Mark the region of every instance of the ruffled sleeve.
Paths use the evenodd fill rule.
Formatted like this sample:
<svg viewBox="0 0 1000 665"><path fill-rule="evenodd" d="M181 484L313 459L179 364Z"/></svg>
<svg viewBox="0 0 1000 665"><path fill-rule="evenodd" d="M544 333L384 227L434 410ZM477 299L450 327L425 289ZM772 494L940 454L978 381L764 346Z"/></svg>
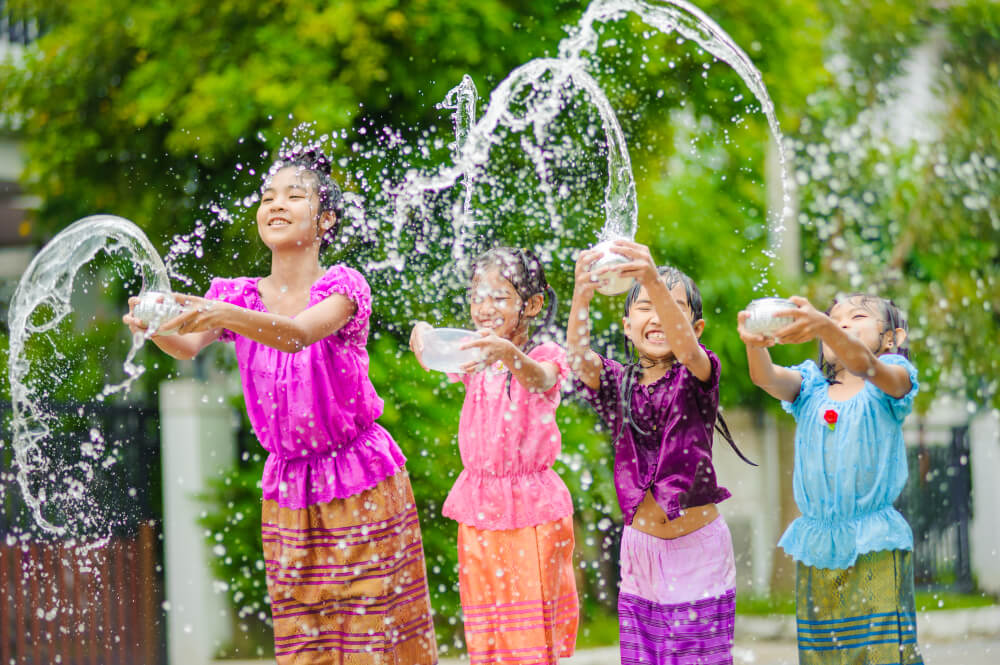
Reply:
<svg viewBox="0 0 1000 665"><path fill-rule="evenodd" d="M313 286L313 305L335 293L343 295L356 304L355 314L347 324L336 333L346 342L352 342L363 346L367 342L368 327L372 309L372 300L370 287L365 279L358 271L342 265L337 265L330 268Z"/></svg>
<svg viewBox="0 0 1000 665"><path fill-rule="evenodd" d="M243 307L249 307L245 291L252 282L246 278L231 279L221 278L214 278L204 296L205 299L223 302ZM222 333L218 339L224 342L234 342L237 336L229 329L223 329Z"/></svg>
<svg viewBox="0 0 1000 665"><path fill-rule="evenodd" d="M719 359L716 354L702 345L710 362L710 375L707 381L703 382L690 373L690 383L700 400L704 403L707 398L714 408L717 403L717 399L721 373L721 364Z"/></svg>
<svg viewBox="0 0 1000 665"><path fill-rule="evenodd" d="M570 373L564 349L555 343L547 342L533 349L528 353L528 357L540 363L547 362L554 364L557 369L557 377L553 386L542 394L550 401L558 404L561 392L561 388Z"/></svg>
<svg viewBox="0 0 1000 665"><path fill-rule="evenodd" d="M895 354L887 354L879 357L880 361L886 364L902 366L907 370L911 383L911 388L909 392L900 398L896 398L884 392L870 382L866 382L866 388L875 392L880 400L887 404L893 416L901 424L912 410L915 397L919 389L919 385L917 377L918 372L914 365L907 359L901 355Z"/></svg>
<svg viewBox="0 0 1000 665"><path fill-rule="evenodd" d="M587 402L604 422L615 432L622 414L620 406L620 389L624 368L621 364L610 358L601 358L603 365L601 373L599 386L596 390L589 387L578 377L574 375L571 381L571 389Z"/></svg>
<svg viewBox="0 0 1000 665"><path fill-rule="evenodd" d="M808 360L789 368L800 373L802 380L798 394L793 402L783 401L781 403L784 410L793 415L798 421L800 411L810 395L816 390L826 386L827 382L819 368L813 360Z"/></svg>

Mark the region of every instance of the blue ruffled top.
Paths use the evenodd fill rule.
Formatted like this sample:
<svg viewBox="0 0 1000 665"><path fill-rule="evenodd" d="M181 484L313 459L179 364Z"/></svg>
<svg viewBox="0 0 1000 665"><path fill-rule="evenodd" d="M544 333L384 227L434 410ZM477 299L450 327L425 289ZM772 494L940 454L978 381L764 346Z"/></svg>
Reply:
<svg viewBox="0 0 1000 665"><path fill-rule="evenodd" d="M904 397L894 398L867 381L859 392L847 400L840 401L829 398L827 381L815 361L809 360L791 368L802 375L802 385L794 402L782 402L782 406L796 418L793 488L795 501L803 515L790 524L778 544L797 561L817 568L844 569L853 565L860 553L895 549L912 550L913 544L912 531L904 518L892 505L906 483L908 471L901 425L911 411L918 388L917 369L901 355L888 354L880 357L881 362L906 367L913 387ZM828 410L836 411L837 419L832 431L824 417Z"/></svg>

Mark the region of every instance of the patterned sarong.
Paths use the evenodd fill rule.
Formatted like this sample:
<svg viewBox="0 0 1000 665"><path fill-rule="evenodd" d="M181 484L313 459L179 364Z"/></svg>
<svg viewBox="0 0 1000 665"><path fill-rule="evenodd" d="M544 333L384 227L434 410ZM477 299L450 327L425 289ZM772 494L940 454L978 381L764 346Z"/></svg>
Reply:
<svg viewBox="0 0 1000 665"><path fill-rule="evenodd" d="M263 502L263 542L268 590L272 600L276 658L279 665L431 665L438 662L420 530L409 478L405 470L386 478L378 486L351 497L301 509L284 508L269 499Z"/></svg>
<svg viewBox="0 0 1000 665"><path fill-rule="evenodd" d="M492 531L459 524L458 537L460 594L464 617L465 636L471 665L506 663L521 665L548 665L573 654L578 627L579 611L572 559L574 540L572 516L522 529Z"/></svg>
<svg viewBox="0 0 1000 665"><path fill-rule="evenodd" d="M735 622L735 565L730 533L722 516L693 533L670 540L661 539L626 526L623 533L621 551L622 580L618 603L622 665L731 665Z"/></svg>
<svg viewBox="0 0 1000 665"><path fill-rule="evenodd" d="M912 561L911 551L893 550L866 553L858 556L855 565L847 569L823 569L798 564L796 580L796 609L800 665L918 665L922 663L917 643Z"/></svg>

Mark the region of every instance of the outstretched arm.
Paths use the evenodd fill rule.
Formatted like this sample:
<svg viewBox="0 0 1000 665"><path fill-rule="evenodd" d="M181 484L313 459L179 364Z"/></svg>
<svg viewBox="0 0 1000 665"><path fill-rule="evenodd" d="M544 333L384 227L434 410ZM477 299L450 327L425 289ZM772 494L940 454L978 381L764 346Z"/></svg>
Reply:
<svg viewBox="0 0 1000 665"><path fill-rule="evenodd" d="M482 360L467 363L462 369L467 372L477 371L492 364L497 361L501 361L519 383L531 392L545 392L555 385L559 376L558 367L552 362L540 362L530 357L510 341L497 335L490 329L481 329L476 332L481 336L474 340L462 343L460 349L477 348L482 352Z"/></svg>
<svg viewBox="0 0 1000 665"><path fill-rule="evenodd" d="M741 311L738 315L738 331L741 339L746 345L750 378L753 383L775 398L783 401L792 402L797 398L801 387L802 377L798 371L776 365L772 361L767 348L775 344L774 338L747 332L745 328L745 322L749 317L749 312Z"/></svg>
<svg viewBox="0 0 1000 665"><path fill-rule="evenodd" d="M600 251L585 250L579 255L575 269L575 286L569 315L566 339L567 347L567 358L571 371L588 387L595 390L599 389L602 364L601 357L590 348L590 318L589 307L599 283L588 267L600 257Z"/></svg>

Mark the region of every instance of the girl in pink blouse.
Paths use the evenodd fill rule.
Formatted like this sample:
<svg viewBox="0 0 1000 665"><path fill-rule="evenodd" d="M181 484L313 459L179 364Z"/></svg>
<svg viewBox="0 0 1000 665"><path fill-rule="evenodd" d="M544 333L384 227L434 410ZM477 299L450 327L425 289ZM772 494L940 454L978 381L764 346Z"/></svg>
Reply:
<svg viewBox="0 0 1000 665"><path fill-rule="evenodd" d="M161 326L179 334L151 336L155 344L175 358L190 358L215 340L234 343L248 414L257 438L269 454L264 468L262 519L266 579L271 600L277 662L281 665L303 665L323 662L368 665L385 662L433 665L437 658L420 529L404 456L390 434L376 422L384 407L368 376L367 340L372 298L364 276L343 264L325 268L318 262L322 246L336 231L342 206L340 189L330 176L330 162L320 151L282 157L265 176L256 229L272 253L271 274L262 278L214 279L205 298L177 295L189 311ZM135 331L146 326L130 314L123 318Z"/></svg>
<svg viewBox="0 0 1000 665"><path fill-rule="evenodd" d="M483 360L465 365L465 373L448 377L467 386L459 424L458 439L463 468L441 511L458 522L459 581L467 647L471 665L505 662L554 663L574 652L579 613L572 559L574 543L572 504L568 489L552 468L562 443L555 417L562 382L568 374L564 351L548 337L557 303L537 257L526 249L496 248L475 259L470 293L471 315L480 337L464 345L481 351ZM413 329L410 343L419 361L422 357L421 334L431 326L421 321ZM532 330L531 321L543 311L546 293L550 298L543 323Z"/></svg>

